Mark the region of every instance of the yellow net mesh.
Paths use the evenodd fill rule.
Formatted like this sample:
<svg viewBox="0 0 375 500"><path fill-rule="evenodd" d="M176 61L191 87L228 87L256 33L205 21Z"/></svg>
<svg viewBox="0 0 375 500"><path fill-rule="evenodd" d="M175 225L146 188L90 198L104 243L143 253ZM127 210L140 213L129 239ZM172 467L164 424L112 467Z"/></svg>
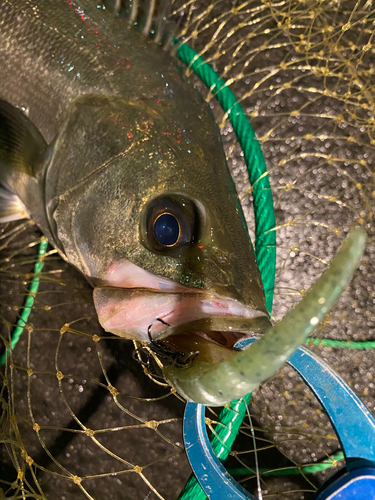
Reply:
<svg viewBox="0 0 375 500"><path fill-rule="evenodd" d="M372 223L375 192L374 173L374 33L375 12L370 1L216 1L174 1L168 15L178 27L177 34L209 62L228 82L250 119L264 152L275 202L277 246L277 275L273 318L279 320L321 274L351 227L361 223L369 232L368 248L359 270L335 310L317 331L318 338L361 341L374 340L374 252ZM76 499L93 498L176 499L190 472L183 450L182 433L183 402L162 382L156 383L145 375L143 368L132 359L133 343L110 335L105 336L96 319L89 285L49 248L28 325L2 371L1 416L0 486L6 496L16 498ZM333 459L333 468L311 475L305 465L318 463L339 452L339 444L329 421L310 391L290 368L286 367L254 393L250 409L256 436L257 472L250 421L246 418L226 467L248 469L237 476L252 493L258 492L253 473L260 473L263 498L310 499L321 483L343 463ZM1 261L0 310L2 340L7 342L17 321L30 283L41 233L29 222L2 225L0 236ZM309 347L330 364L373 411L375 401L373 352L314 345ZM242 153L227 118L209 92L199 85L218 119L228 160L249 225L253 232L252 200ZM265 469L279 470L296 466L300 473L273 477ZM207 413L209 427L213 429L217 412Z"/></svg>

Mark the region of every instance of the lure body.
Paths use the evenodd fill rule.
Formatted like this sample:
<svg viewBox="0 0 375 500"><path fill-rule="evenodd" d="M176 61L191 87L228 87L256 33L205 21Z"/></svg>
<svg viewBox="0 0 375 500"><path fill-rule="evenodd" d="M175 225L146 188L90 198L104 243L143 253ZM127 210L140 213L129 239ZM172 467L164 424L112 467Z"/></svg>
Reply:
<svg viewBox="0 0 375 500"><path fill-rule="evenodd" d="M175 366L169 366L164 369L164 374L180 394L188 400L212 406L221 406L235 399L241 398L254 390L276 372L305 340L328 313L336 302L347 285L362 257L367 237L365 231L361 228L356 228L349 235L325 272L310 289L305 297L275 325L264 335L251 346L240 353L235 354L231 359L216 365L198 361L191 366L183 369Z"/></svg>
<svg viewBox="0 0 375 500"><path fill-rule="evenodd" d="M95 288L94 300L100 322L106 330L127 338L148 341L148 325L160 316L171 328L160 322L152 331L154 340L174 336L173 344L178 351L180 337L186 352L199 348L202 357L206 348L206 360L217 362L231 355L235 341L244 336L265 331L269 324L260 277L241 208L227 166L218 128L208 106L184 76L171 55L130 27L126 20L115 17L91 0L51 2L47 0L0 0L0 76L0 220L4 222L27 216L34 220L63 257L77 268ZM155 239L156 219L166 215L177 219L179 241L171 246ZM208 353L213 343L215 355Z"/></svg>

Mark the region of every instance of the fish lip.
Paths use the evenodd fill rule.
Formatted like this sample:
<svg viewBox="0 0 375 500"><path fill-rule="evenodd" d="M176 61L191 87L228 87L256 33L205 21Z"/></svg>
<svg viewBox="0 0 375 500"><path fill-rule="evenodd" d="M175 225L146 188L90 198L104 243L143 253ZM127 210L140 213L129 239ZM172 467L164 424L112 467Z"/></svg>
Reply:
<svg viewBox="0 0 375 500"><path fill-rule="evenodd" d="M105 330L121 336L147 342L153 341L158 342L171 336L189 332L198 331L210 336L210 332L231 333L235 332L241 334L241 340L251 337L256 333L262 333L271 326L266 312L251 307L235 299L204 290L187 287L182 291L163 290L146 287L126 287L99 286L94 289L94 301L97 308L100 323ZM145 313L146 317L142 324L129 321L130 312L123 315L123 311L132 311L132 304L137 306L142 315L144 310L137 305L137 301L148 295L151 304L155 298L170 297L171 303L166 306L163 312L157 305ZM105 301L107 300L113 304L113 311L110 305L107 311ZM100 295L104 301L104 305L100 311ZM183 312L179 318L178 314L179 306ZM187 300L187 306L184 300L185 296ZM157 323L157 319L163 320ZM168 325L162 325L164 321Z"/></svg>
<svg viewBox="0 0 375 500"><path fill-rule="evenodd" d="M256 333L265 331L270 325L266 308L244 303L241 299L241 295L234 285L225 290L219 283L217 292L214 285L209 289L194 287L157 275L134 264L125 257L111 263L102 279L96 281L97 286L94 290L94 301L100 324L105 330L123 337L144 342L161 341L169 336L190 331L213 332L240 332L243 339ZM253 328L254 324L263 322L263 328ZM164 326L157 318L169 324ZM191 322L201 322L192 326Z"/></svg>
<svg viewBox="0 0 375 500"><path fill-rule="evenodd" d="M209 353L212 348L217 356L221 356L221 360L229 359L233 354L241 349L248 339L259 336L259 333L265 333L272 325L266 316L260 316L254 319L255 321L260 319L264 320L261 330L256 328L255 331L248 325L246 331L238 331L242 329L223 324L220 328L211 329L201 328L189 328L189 323L178 326L179 334L174 331L165 331L152 340L160 346L166 346L170 351L174 351L178 354L189 357L194 355L189 364L194 364L195 360L198 359L208 362L218 362L218 359L212 358ZM201 357L203 351L203 358Z"/></svg>
<svg viewBox="0 0 375 500"><path fill-rule="evenodd" d="M195 352L199 350L195 347L199 344L207 356L212 350L224 360L237 350L236 344L259 333L265 332L271 325L266 312L252 307L231 297L201 289L186 287L182 290L156 289L149 287L120 287L104 285L94 288L94 300L100 324L105 330L121 337L140 341L149 344L154 341L163 350L164 341L169 337L175 337L167 343L178 354ZM185 334L180 339L176 338L180 334ZM163 325L164 320L169 325Z"/></svg>

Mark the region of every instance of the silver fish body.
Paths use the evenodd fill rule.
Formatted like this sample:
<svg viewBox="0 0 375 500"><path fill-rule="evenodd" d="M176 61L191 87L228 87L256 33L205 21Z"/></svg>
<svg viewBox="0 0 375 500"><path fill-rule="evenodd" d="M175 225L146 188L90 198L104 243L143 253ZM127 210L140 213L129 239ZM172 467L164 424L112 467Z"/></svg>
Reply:
<svg viewBox="0 0 375 500"><path fill-rule="evenodd" d="M147 341L149 324L161 317L170 327L161 323L152 328L155 339L188 334L186 352L199 348L202 357L206 347L215 344L221 354L204 358L215 362L229 356L237 339L255 332L263 332L269 325L260 276L234 185L228 170L218 128L210 110L199 94L186 79L174 58L144 36L134 31L124 19L116 18L90 0L51 3L47 0L27 1L8 1L0 0L0 75L0 136L0 220L5 221L27 216L33 219L64 258L76 267L95 288L94 299L100 321L105 330L130 338ZM169 231L172 245L164 234ZM5 205L10 196L13 204Z"/></svg>

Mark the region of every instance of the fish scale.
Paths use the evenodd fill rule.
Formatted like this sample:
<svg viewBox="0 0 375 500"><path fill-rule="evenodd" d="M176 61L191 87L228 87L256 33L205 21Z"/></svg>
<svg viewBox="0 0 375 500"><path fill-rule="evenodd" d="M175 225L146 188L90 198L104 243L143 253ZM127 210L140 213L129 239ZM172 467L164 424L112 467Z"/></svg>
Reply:
<svg viewBox="0 0 375 500"><path fill-rule="evenodd" d="M66 32L64 28L46 24L41 16L42 9L34 10L31 2L19 2L15 5L9 2L3 2L0 14L0 18L2 27L0 35L1 43L0 58L2 66L2 79L3 83L0 93L1 98L7 100L20 108L26 109L29 117L41 132L48 143L55 137L60 123L59 117L70 101L83 91L92 92L95 87L97 92L109 90L110 86L106 82L103 74L95 68L95 58L87 51L81 50L78 44L74 44L73 33ZM74 66L74 72L68 70ZM33 72L28 68L33 65Z"/></svg>

